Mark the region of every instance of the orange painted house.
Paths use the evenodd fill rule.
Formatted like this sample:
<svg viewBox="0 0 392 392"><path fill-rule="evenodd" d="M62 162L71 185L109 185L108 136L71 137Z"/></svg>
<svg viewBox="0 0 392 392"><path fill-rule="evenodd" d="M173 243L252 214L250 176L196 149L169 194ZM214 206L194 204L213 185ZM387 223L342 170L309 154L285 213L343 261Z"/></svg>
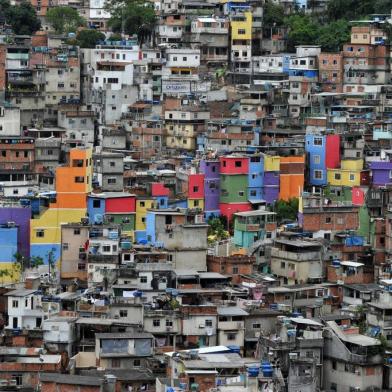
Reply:
<svg viewBox="0 0 392 392"><path fill-rule="evenodd" d="M301 156L280 157L280 191L279 198L286 201L292 198L298 198L302 191L304 186L305 168L305 155Z"/></svg>

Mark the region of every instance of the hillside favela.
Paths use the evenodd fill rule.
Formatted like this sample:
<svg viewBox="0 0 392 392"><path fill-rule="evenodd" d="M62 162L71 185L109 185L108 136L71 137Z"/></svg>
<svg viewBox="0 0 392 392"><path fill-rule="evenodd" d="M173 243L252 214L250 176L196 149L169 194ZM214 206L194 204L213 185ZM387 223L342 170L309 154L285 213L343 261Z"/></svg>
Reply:
<svg viewBox="0 0 392 392"><path fill-rule="evenodd" d="M0 392L392 392L392 0L0 0Z"/></svg>

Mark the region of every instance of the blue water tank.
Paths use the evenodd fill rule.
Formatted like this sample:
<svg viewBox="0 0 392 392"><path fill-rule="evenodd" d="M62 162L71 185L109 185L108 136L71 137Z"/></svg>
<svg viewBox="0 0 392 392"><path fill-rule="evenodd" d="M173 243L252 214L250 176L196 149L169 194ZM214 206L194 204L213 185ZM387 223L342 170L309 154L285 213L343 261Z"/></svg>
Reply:
<svg viewBox="0 0 392 392"><path fill-rule="evenodd" d="M297 318L302 316L303 315L299 312L293 312L292 315L292 317Z"/></svg>
<svg viewBox="0 0 392 392"><path fill-rule="evenodd" d="M230 352L233 353L238 353L239 355L240 351L240 346L236 345L228 345L227 348L229 348Z"/></svg>
<svg viewBox="0 0 392 392"><path fill-rule="evenodd" d="M273 369L271 363L267 361L263 361L261 365L261 369L264 377L272 377L273 375Z"/></svg>
<svg viewBox="0 0 392 392"><path fill-rule="evenodd" d="M256 366L252 366L247 369L248 371L248 377L257 377L259 374L260 369L257 365L257 368Z"/></svg>
<svg viewBox="0 0 392 392"><path fill-rule="evenodd" d="M332 266L336 268L340 267L341 263L339 262L341 261L336 259L332 261Z"/></svg>

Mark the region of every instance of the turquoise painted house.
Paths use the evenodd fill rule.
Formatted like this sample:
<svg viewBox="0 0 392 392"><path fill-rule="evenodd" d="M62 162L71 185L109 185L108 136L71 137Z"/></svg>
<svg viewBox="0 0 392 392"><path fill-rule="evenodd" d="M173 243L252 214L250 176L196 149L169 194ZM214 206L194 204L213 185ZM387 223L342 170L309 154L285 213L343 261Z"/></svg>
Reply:
<svg viewBox="0 0 392 392"><path fill-rule="evenodd" d="M254 242L275 236L276 230L276 222L275 213L273 212L262 210L256 210L252 211L240 212L234 214L234 244L239 247L247 248L251 247Z"/></svg>

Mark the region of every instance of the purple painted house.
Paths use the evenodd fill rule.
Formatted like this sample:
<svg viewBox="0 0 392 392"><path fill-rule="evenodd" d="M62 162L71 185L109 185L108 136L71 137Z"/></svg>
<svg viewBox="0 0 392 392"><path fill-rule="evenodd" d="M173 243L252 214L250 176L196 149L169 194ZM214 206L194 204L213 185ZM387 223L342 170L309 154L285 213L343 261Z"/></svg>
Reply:
<svg viewBox="0 0 392 392"><path fill-rule="evenodd" d="M11 207L0 207L0 224L5 224L8 222L14 222L18 228L17 242L18 252L22 254L23 256L28 257L30 256L30 230L31 208L16 205Z"/></svg>
<svg viewBox="0 0 392 392"><path fill-rule="evenodd" d="M372 174L372 179L373 185L378 186L384 186L389 183L392 183L392 162L382 161L378 161L380 162L372 162L370 163L370 167Z"/></svg>
<svg viewBox="0 0 392 392"><path fill-rule="evenodd" d="M279 197L279 186L280 182L279 173L278 171L265 171L264 174L263 197L265 201L269 204L274 203Z"/></svg>
<svg viewBox="0 0 392 392"><path fill-rule="evenodd" d="M204 194L205 202L204 208L206 212L219 211L220 209L220 164L219 160L202 160L200 163L200 172L204 174L205 179L204 188L205 196Z"/></svg>

